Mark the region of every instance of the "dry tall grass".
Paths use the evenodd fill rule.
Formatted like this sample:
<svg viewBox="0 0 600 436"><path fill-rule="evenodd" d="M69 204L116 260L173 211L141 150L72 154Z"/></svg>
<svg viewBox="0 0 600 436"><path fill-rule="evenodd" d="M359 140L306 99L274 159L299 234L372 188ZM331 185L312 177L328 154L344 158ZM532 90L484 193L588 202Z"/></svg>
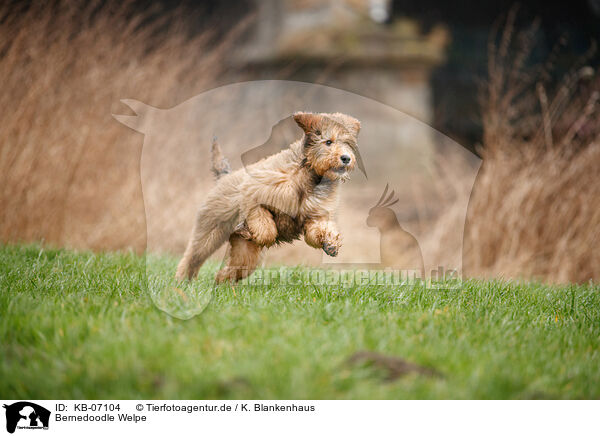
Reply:
<svg viewBox="0 0 600 436"><path fill-rule="evenodd" d="M546 64L536 68L524 67L533 47L535 28L514 35L514 21L515 11L511 11L499 41L491 40L489 51L489 79L483 111L484 134L482 152L483 162L470 203L465 234L464 266L466 274L480 276L535 277L552 282L600 280L600 254L597 249L600 242L600 114L600 76L589 67L577 65L552 92L548 90L548 70L552 68L553 54Z"/></svg>
<svg viewBox="0 0 600 436"><path fill-rule="evenodd" d="M145 248L144 212L138 168L142 142L141 137L115 121L110 114L128 111L119 102L120 98L134 97L158 107L171 106L213 85L222 72L222 54L230 42L228 38L218 44L210 41L212 36L210 30L189 38L182 10L160 15L155 9L141 13L129 2L91 2L86 7L62 1L50 6L34 2L25 12L16 10L14 5L0 7L0 76L3 80L0 96L0 202L0 241L41 240L83 248L106 249L133 247L139 251Z"/></svg>

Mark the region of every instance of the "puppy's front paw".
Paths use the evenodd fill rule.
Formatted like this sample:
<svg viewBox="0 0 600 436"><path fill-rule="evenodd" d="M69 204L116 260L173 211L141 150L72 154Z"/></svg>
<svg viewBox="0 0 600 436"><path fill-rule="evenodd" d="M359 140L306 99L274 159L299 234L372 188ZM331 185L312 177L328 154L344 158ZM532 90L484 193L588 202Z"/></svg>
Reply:
<svg viewBox="0 0 600 436"><path fill-rule="evenodd" d="M325 242L322 247L326 254L327 254L332 257L338 256L337 255L339 251L339 246L331 244L327 242Z"/></svg>
<svg viewBox="0 0 600 436"><path fill-rule="evenodd" d="M337 256L338 252L341 247L341 238L340 234L336 233L329 233L326 237L323 245L323 249L328 255L333 257Z"/></svg>

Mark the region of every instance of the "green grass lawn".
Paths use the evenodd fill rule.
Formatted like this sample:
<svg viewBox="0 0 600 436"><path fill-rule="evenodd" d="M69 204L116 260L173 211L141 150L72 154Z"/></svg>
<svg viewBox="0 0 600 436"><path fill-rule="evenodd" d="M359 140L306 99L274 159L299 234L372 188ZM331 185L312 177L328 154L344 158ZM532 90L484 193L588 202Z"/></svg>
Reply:
<svg viewBox="0 0 600 436"><path fill-rule="evenodd" d="M389 288L376 285L329 288L272 284L267 287L245 285L217 288L202 314L185 321L170 316L156 308L148 294L145 258L127 254L95 254L45 249L35 246L2 246L0 256L0 397L17 399L178 398L340 399L455 398L461 399L508 398L600 398L600 288L596 285L555 287L533 284L468 281L458 289ZM443 373L439 378L412 373L391 382L384 380L384 371L369 365L348 365L347 358L359 350L371 350L399 357ZM169 278L174 270L176 258L153 258L148 276ZM201 273L208 284L215 266L208 265Z"/></svg>

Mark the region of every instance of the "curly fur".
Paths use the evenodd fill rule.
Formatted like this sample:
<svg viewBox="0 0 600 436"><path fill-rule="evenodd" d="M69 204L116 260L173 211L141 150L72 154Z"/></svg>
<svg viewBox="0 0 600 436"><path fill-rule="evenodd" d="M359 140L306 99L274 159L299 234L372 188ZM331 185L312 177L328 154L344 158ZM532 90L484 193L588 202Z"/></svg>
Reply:
<svg viewBox="0 0 600 436"><path fill-rule="evenodd" d="M277 243L290 242L302 236L308 245L324 250L328 255L336 256L341 246L341 238L334 220L335 211L337 206L340 182L346 181L356 164L357 138L360 128L359 121L345 114L317 114L300 112L294 115L294 119L304 132L302 138L291 144L289 148L238 171L220 174L216 185L210 192L197 214L192 234L183 257L178 266L176 277L180 280L194 278L204 261L228 239L230 244L228 260L216 277L217 282L238 280L252 273L258 264L263 249Z"/></svg>

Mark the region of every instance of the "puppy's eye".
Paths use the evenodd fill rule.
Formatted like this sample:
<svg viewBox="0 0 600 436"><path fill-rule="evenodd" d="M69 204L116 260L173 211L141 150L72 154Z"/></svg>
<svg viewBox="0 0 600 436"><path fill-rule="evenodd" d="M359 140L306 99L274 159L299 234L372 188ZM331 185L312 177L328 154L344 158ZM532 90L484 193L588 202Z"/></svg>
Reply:
<svg viewBox="0 0 600 436"><path fill-rule="evenodd" d="M326 142L326 146L327 144L328 146L332 144L332 140L327 140Z"/></svg>

